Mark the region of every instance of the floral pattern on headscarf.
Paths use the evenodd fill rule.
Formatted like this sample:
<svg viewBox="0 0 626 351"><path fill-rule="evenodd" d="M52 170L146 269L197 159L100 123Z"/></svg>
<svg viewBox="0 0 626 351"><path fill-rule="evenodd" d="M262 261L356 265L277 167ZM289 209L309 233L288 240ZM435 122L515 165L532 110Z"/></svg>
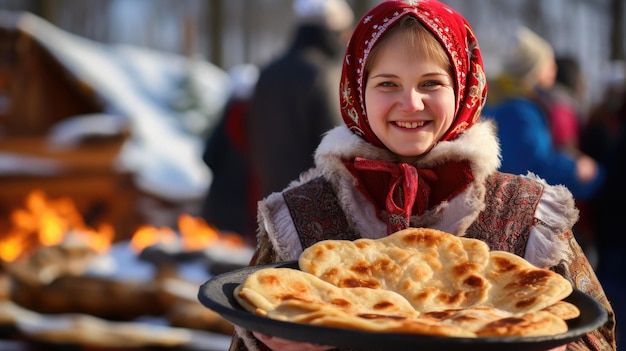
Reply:
<svg viewBox="0 0 626 351"><path fill-rule="evenodd" d="M340 88L341 110L344 121L350 130L368 142L379 147L385 147L370 128L364 102L365 86L365 64L372 49L392 26L405 16L414 16L437 38L447 53L454 67L456 100L455 117L452 125L440 141L453 139L478 121L486 98L487 88L482 59L477 40L468 22L454 10L436 0L387 0L372 9L364 15L355 28L344 58Z"/></svg>

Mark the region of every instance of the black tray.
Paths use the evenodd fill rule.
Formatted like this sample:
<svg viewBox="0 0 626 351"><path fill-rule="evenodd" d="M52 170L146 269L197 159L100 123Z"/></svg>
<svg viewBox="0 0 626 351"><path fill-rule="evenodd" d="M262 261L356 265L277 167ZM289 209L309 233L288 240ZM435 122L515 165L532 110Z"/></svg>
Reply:
<svg viewBox="0 0 626 351"><path fill-rule="evenodd" d="M247 329L291 340L362 350L387 350L391 351L408 350L484 351L495 350L518 351L542 351L577 340L583 335L596 329L607 321L607 311L596 301L577 289L565 300L577 306L581 313L578 318L567 321L569 328L568 332L553 336L535 337L498 337L460 338L387 333L376 333L357 330L325 327L279 321L255 315L244 310L236 301L233 295L234 289L245 280L248 275L259 269L271 267L281 267L299 269L296 261L248 267L215 276L199 288L198 299L204 306L216 312L232 323Z"/></svg>

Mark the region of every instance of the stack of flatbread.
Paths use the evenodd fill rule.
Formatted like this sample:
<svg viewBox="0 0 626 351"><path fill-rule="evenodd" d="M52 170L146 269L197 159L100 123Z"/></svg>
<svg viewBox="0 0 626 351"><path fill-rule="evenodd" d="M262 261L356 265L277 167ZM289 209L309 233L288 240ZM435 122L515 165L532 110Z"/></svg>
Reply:
<svg viewBox="0 0 626 351"><path fill-rule="evenodd" d="M329 240L318 242L304 251L298 261L300 270L287 268L263 268L251 274L235 291L235 298L243 308L255 314L279 320L320 326L346 328L375 332L400 333L453 337L550 336L568 331L566 320L578 317L580 312L576 306L562 300L574 291L571 283L560 275L549 270L537 268L519 256L504 251L490 251L487 245L480 240L458 237L438 230L423 228L409 228L378 240L360 239L355 241Z"/></svg>

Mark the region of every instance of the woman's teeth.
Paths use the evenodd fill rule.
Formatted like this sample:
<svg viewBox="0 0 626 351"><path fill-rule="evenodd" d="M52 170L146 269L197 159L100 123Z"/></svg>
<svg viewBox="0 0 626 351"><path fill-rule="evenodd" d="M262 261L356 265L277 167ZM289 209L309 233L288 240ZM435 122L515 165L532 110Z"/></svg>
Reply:
<svg viewBox="0 0 626 351"><path fill-rule="evenodd" d="M426 123L423 121L419 121L421 122L396 122L396 125L403 128L407 128L412 129L420 127L424 125Z"/></svg>

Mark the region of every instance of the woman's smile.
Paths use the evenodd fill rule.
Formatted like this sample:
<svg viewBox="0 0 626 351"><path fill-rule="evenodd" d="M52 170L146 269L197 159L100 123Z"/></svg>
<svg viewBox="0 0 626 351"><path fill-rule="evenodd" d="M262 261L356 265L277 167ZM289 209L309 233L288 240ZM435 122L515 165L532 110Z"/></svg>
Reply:
<svg viewBox="0 0 626 351"><path fill-rule="evenodd" d="M453 81L451 75L442 64L425 54L417 48L409 46L403 37L391 37L385 42L380 44L380 50L371 63L365 88L365 103L370 127L379 140L391 151L403 157L417 157L430 150L443 136L453 122L455 110L455 94Z"/></svg>
<svg viewBox="0 0 626 351"><path fill-rule="evenodd" d="M424 121L404 122L406 121L397 121L395 122L391 122L393 123L397 126L404 129L416 129L425 125L426 122Z"/></svg>

